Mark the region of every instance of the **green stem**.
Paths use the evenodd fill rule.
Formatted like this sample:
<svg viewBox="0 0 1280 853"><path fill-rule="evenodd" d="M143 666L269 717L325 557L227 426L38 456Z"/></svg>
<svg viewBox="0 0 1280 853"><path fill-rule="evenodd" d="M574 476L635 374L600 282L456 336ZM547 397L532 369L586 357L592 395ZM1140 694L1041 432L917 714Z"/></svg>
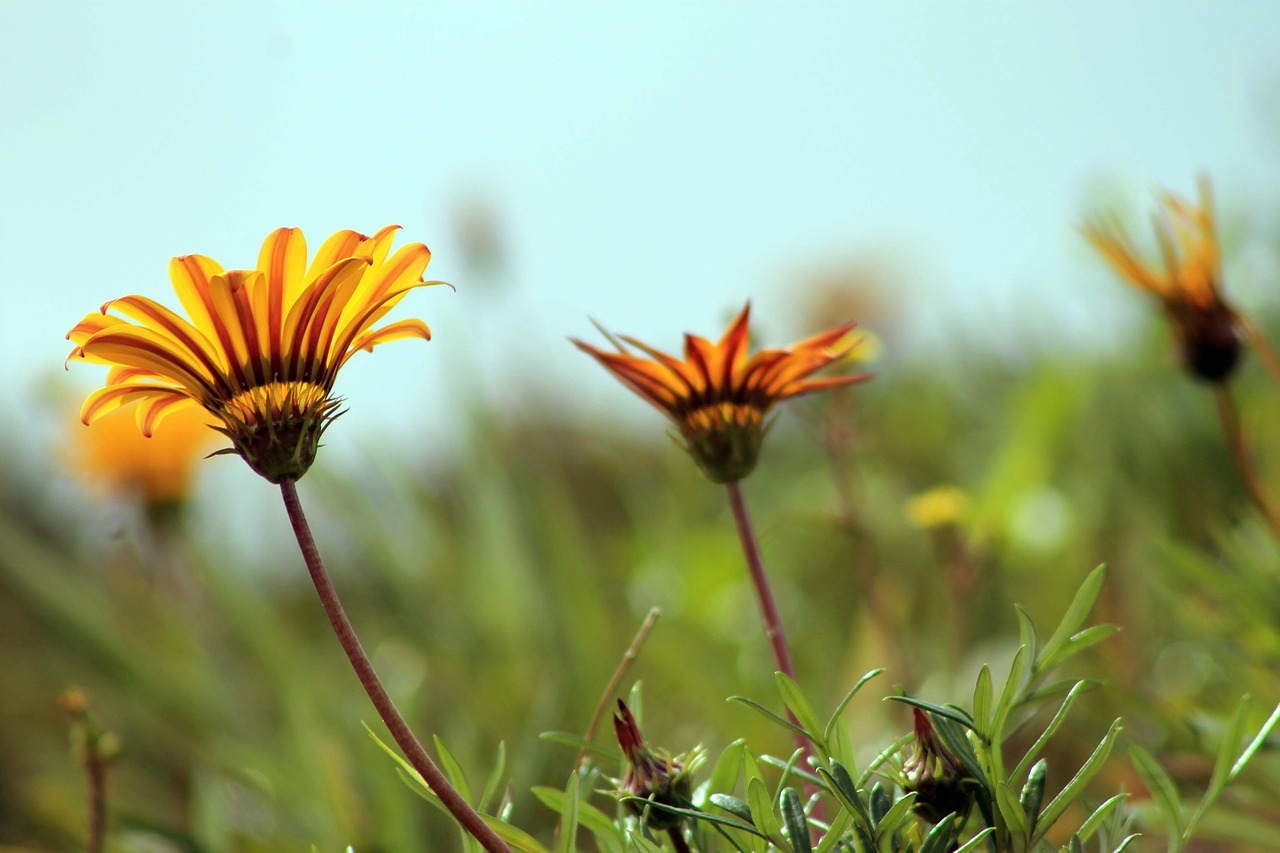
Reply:
<svg viewBox="0 0 1280 853"><path fill-rule="evenodd" d="M280 484L285 505L305 562L325 612L338 639L364 689L387 728L412 765L466 832L472 835L490 853L512 853L508 846L454 788L425 751L399 712L383 687L348 618L325 569L302 509L294 482L286 480Z"/></svg>

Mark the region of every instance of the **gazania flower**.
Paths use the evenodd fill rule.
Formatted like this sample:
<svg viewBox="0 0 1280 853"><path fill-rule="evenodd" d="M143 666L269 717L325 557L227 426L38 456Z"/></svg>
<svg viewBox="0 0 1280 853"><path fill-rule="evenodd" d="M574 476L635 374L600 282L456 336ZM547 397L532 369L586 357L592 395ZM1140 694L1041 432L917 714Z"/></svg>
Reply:
<svg viewBox="0 0 1280 853"><path fill-rule="evenodd" d="M255 269L225 271L215 260L197 254L173 258L168 269L187 318L142 295L114 299L88 315L66 335L76 345L68 359L111 365L106 386L87 397L80 417L87 424L120 405L138 402L137 425L148 436L164 416L182 407L203 406L233 443L233 450L269 481L277 483L299 479L313 463L321 434L339 413L340 400L331 395L338 371L356 351L404 337L431 338L422 320L408 319L372 328L410 289L430 283L420 279L431 255L425 244L411 243L388 255L397 226L388 226L370 237L345 229L327 238L307 268L307 250L301 229L279 228L265 239Z"/></svg>
<svg viewBox="0 0 1280 853"><path fill-rule="evenodd" d="M134 407L117 408L96 419L87 429L79 426L73 436L75 469L85 479L103 484L115 492L138 498L149 508L178 505L189 495L195 462L220 438L212 428L209 414L199 407L191 406L178 409L157 426L151 438L141 435L135 423Z"/></svg>
<svg viewBox="0 0 1280 853"><path fill-rule="evenodd" d="M1170 193L1162 194L1160 213L1154 217L1154 228L1162 259L1162 267L1140 259L1125 229L1113 215L1102 216L1082 227L1084 235L1125 281L1156 298L1165 311L1179 340L1184 363L1193 374L1212 383L1225 380L1237 365L1241 351L1240 318L1221 293L1221 261L1215 229L1211 190L1207 179L1200 179L1200 205Z"/></svg>
<svg viewBox="0 0 1280 853"><path fill-rule="evenodd" d="M914 810L928 821L936 823L949 814L955 813L963 819L971 808L974 795L973 784L960 760L943 743L928 715L916 706L913 711L915 741L913 754L904 762L903 771L907 781L906 790L916 794Z"/></svg>
<svg viewBox="0 0 1280 853"><path fill-rule="evenodd" d="M618 352L603 351L575 339L574 344L597 359L621 381L666 414L678 427L684 445L707 477L719 484L739 480L754 469L767 424L765 419L776 404L784 399L868 379L869 373L809 380L808 376L847 355L857 342L849 340L854 323L847 323L783 349L765 349L748 356L748 329L750 305L746 305L717 344L695 335L685 335L685 357L682 361L632 338L612 339ZM636 356L626 348L628 343L650 357Z"/></svg>
<svg viewBox="0 0 1280 853"><path fill-rule="evenodd" d="M660 755L650 750L628 706L619 698L618 710L614 715L615 734L626 759L628 768L624 778L618 782L620 796L641 798L663 805L681 808L690 808L692 791L691 774L694 768L701 760L701 750L695 750L691 756L672 757L664 753ZM681 823L678 815L629 800L628 805L637 816L648 814L646 821L650 829L661 831L676 828Z"/></svg>

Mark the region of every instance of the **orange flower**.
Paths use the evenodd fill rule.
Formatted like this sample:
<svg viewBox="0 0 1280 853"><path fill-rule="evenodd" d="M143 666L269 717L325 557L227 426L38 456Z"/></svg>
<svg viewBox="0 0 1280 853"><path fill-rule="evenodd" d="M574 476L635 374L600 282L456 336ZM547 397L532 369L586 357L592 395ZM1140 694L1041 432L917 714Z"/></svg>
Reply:
<svg viewBox="0 0 1280 853"><path fill-rule="evenodd" d="M87 429L80 427L75 432L76 468L88 480L100 482L115 491L139 496L149 507L180 503L189 493L195 463L219 438L207 413L196 407L185 407L175 412L156 428L152 437L144 437L136 427L134 406L114 410L96 419Z"/></svg>
<svg viewBox="0 0 1280 853"><path fill-rule="evenodd" d="M126 403L139 402L136 421L142 433L149 436L161 418L182 407L203 406L252 468L273 483L299 479L314 461L321 434L341 411L332 391L339 370L356 351L405 337L431 338L427 326L419 319L400 320L376 329L372 327L412 288L439 283L421 281L431 255L425 244L411 243L388 256L397 226L387 226L371 237L349 230L337 231L323 243L307 269L307 246L299 228L277 228L264 241L256 269L225 271L216 261L196 254L172 259L169 269L171 280L190 320L143 296L128 296L110 301L76 325L66 336L76 345L68 359L111 365L106 386L87 397L81 413L85 424ZM124 317L107 314L112 308Z"/></svg>
<svg viewBox="0 0 1280 853"><path fill-rule="evenodd" d="M812 379L806 377L847 355L857 343L848 339L855 324L847 323L783 349L765 349L748 356L748 331L750 304L746 304L717 345L695 335L686 335L684 362L632 338L611 339L619 352L606 352L574 339L575 344L600 362L621 381L666 414L678 427L685 447L709 479L720 484L741 479L754 469L767 425L765 419L774 406L783 399L869 379L869 373ZM634 356L624 344L630 344L651 357Z"/></svg>
<svg viewBox="0 0 1280 853"><path fill-rule="evenodd" d="M1200 205L1170 193L1161 194L1161 211L1152 218L1164 268L1140 260L1125 229L1114 215L1104 215L1083 226L1084 236L1126 282L1158 299L1179 339L1184 362L1193 375L1214 383L1226 379L1237 365L1241 350L1239 317L1221 293L1221 260L1216 234L1211 188L1206 177L1199 180Z"/></svg>

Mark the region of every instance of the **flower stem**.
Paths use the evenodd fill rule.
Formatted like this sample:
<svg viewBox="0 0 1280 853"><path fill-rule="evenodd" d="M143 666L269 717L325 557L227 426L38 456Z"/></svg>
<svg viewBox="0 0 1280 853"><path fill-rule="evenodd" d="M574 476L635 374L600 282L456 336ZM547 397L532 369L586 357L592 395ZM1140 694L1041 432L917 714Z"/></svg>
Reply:
<svg viewBox="0 0 1280 853"><path fill-rule="evenodd" d="M1256 324L1249 318L1242 316L1237 320L1246 338L1252 345L1267 372L1274 381L1280 384L1280 357Z"/></svg>
<svg viewBox="0 0 1280 853"><path fill-rule="evenodd" d="M759 546L741 489L740 481L733 480L726 483L730 505L759 606L767 637L773 652L777 668L794 681L797 680L784 630L773 593L766 574ZM798 732L792 731L793 740L797 748L801 750L806 762L815 758L812 743ZM814 805L814 817L822 821L825 817L821 798ZM800 726L799 722L789 708L786 714L793 725ZM817 789L806 782L806 793L811 796Z"/></svg>
<svg viewBox="0 0 1280 853"><path fill-rule="evenodd" d="M103 850L106 822L106 763L102 756L95 751L86 757L85 768L88 783L89 803L88 836L86 846L86 853L99 853Z"/></svg>
<svg viewBox="0 0 1280 853"><path fill-rule="evenodd" d="M668 835L672 842L673 847L676 853L691 853L690 847L686 841L679 826L668 829Z"/></svg>
<svg viewBox="0 0 1280 853"><path fill-rule="evenodd" d="M349 620L325 569L302 509L294 481L286 480L280 484L285 505L305 562L323 607L334 631L361 683L384 723L410 763L463 828L476 839L490 853L511 853L510 848L454 788L425 751L397 709L382 685Z"/></svg>
<svg viewBox="0 0 1280 853"><path fill-rule="evenodd" d="M1234 464L1250 498L1269 524L1274 534L1280 537L1280 512L1261 484L1247 447L1236 403L1228 384L1221 383L1214 386L1215 401Z"/></svg>
<svg viewBox="0 0 1280 853"><path fill-rule="evenodd" d="M584 741L591 740L606 706L637 656L640 648L661 613L660 608L654 606L646 616L601 696L584 735ZM575 759L574 768L580 769L588 747L584 743Z"/></svg>

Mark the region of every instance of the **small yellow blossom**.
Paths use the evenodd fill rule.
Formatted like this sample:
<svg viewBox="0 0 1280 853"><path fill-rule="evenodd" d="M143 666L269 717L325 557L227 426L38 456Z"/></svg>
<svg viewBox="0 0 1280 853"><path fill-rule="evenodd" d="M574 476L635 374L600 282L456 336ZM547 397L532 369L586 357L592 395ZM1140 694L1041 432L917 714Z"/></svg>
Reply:
<svg viewBox="0 0 1280 853"><path fill-rule="evenodd" d="M905 511L908 520L917 527L924 529L932 529L956 525L963 517L968 509L968 498L964 492L953 486L944 485L936 487L912 497L906 504Z"/></svg>

